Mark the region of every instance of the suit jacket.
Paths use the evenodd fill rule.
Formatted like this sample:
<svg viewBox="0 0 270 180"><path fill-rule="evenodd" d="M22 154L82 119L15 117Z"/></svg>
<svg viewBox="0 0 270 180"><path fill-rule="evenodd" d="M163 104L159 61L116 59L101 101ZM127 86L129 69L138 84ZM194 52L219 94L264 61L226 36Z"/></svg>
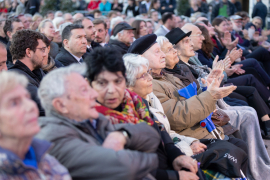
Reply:
<svg viewBox="0 0 270 180"><path fill-rule="evenodd" d="M76 60L78 59L76 59L63 47L61 47L60 51L56 57L55 60L59 61L60 62L65 66L69 66L71 64L76 63L80 63Z"/></svg>
<svg viewBox="0 0 270 180"><path fill-rule="evenodd" d="M164 36L168 33L166 29L162 26L159 26L161 27L154 32L157 36Z"/></svg>
<svg viewBox="0 0 270 180"><path fill-rule="evenodd" d="M174 13L174 9L176 8L176 0L169 0L168 2L165 0L161 0L160 2L161 6L160 4L161 10L160 9L161 14L162 14L166 12L169 12ZM165 9L162 9L162 7L165 7ZM171 5L172 5L172 7L168 7Z"/></svg>

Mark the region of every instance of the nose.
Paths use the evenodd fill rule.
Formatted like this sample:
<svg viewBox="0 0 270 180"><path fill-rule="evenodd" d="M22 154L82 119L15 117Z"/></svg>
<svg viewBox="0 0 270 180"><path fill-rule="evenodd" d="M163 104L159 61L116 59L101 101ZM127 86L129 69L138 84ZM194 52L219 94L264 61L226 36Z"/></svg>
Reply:
<svg viewBox="0 0 270 180"><path fill-rule="evenodd" d="M161 57L164 58L165 58L165 54L162 50L161 52Z"/></svg>
<svg viewBox="0 0 270 180"><path fill-rule="evenodd" d="M87 44L87 41L85 36L82 40L82 44Z"/></svg>
<svg viewBox="0 0 270 180"><path fill-rule="evenodd" d="M91 92L90 95L90 99L97 99L97 98L99 94L96 92L98 91L96 91L92 88L90 87L91 90L89 91Z"/></svg>
<svg viewBox="0 0 270 180"><path fill-rule="evenodd" d="M201 39L204 40L205 40L205 38L202 34L201 36Z"/></svg>
<svg viewBox="0 0 270 180"><path fill-rule="evenodd" d="M24 102L25 100L25 107L24 105L26 112L32 112L36 110L37 111L38 111L37 108L37 106L35 102L31 99L25 98Z"/></svg>

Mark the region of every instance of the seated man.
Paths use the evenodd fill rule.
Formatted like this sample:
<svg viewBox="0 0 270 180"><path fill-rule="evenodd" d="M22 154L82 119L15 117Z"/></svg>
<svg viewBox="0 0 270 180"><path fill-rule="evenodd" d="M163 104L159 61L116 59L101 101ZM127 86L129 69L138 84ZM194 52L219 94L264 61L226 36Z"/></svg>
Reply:
<svg viewBox="0 0 270 180"><path fill-rule="evenodd" d="M68 169L73 179L108 179L112 180L129 179L142 179L147 176L151 179L153 179L149 173L157 168L158 164L158 159L155 153L160 141L158 133L150 126L145 123L134 125L127 124L113 125L102 115L97 112L95 108L97 92L90 87L88 83L81 74L85 73L85 67L81 65L71 65L73 66L58 69L51 72L47 75L41 83L39 90L39 95L42 104L46 112L46 117L40 119L41 131L37 137L47 140L56 144L49 153L52 155Z"/></svg>

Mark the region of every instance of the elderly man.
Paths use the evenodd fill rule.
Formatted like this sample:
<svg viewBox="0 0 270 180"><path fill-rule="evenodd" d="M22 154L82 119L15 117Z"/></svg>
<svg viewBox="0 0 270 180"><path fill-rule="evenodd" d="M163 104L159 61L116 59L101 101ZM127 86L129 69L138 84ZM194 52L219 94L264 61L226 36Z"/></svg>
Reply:
<svg viewBox="0 0 270 180"><path fill-rule="evenodd" d="M82 18L77 20L72 24L76 24L84 27L84 30L86 34L87 46L87 52L90 53L94 48L99 47L100 47L99 43L97 43L94 41L95 37L96 30L94 25L92 21L88 18Z"/></svg>
<svg viewBox="0 0 270 180"><path fill-rule="evenodd" d="M38 32L30 30L22 30L17 32L13 35L13 39L11 43L10 50L13 57L16 63L8 69L11 71L15 71L20 73L24 75L28 78L29 82L27 89L30 93L32 99L38 104L39 112L40 116L44 116L45 112L41 106L39 99L37 96L37 90L42 79L45 74L44 73L41 68L42 66L42 62L46 55L46 45L44 42L44 36Z"/></svg>
<svg viewBox="0 0 270 180"><path fill-rule="evenodd" d="M59 61L65 66L67 66L73 63L83 63L83 57L82 57L86 52L87 47L87 43L86 34L83 26L75 24L71 24L67 26L63 29L62 36L62 42L63 46L61 48L59 53L56 57L55 59Z"/></svg>
<svg viewBox="0 0 270 180"><path fill-rule="evenodd" d="M229 106L225 107L219 106L224 112L229 115L230 119L230 123L239 130L243 139L248 145L248 149L250 172L247 173L250 178L259 179L260 174L258 174L262 168L265 171L269 171L270 166L267 165L270 161L269 157L267 156L267 152L264 146L263 140L262 140L258 121L257 114L253 108L245 106L235 106L231 107ZM177 51L179 56L182 61L182 63L186 64L190 66L191 61L189 61L190 57L195 55L194 51L201 47L202 38L200 29L193 25L187 23L182 29L187 32L189 32L189 38L188 36L182 39L175 40L182 34L187 34L179 29L175 29L171 32L166 35L171 43L176 44ZM248 97L257 99L260 98L256 96L256 92ZM256 151L260 151L260 155L253 156L256 154ZM184 43L189 39L189 44ZM218 103L220 106L220 101ZM256 139L256 141L253 140ZM257 157L260 156L260 158Z"/></svg>
<svg viewBox="0 0 270 180"><path fill-rule="evenodd" d="M175 15L172 13L167 12L162 15L162 20L163 24L160 28L155 31L155 34L158 36L164 36L171 30L177 26L176 19L175 20Z"/></svg>
<svg viewBox="0 0 270 180"><path fill-rule="evenodd" d="M217 100L226 96L232 92L236 88L235 86L219 88L220 80L216 80L212 82L206 91L200 94L189 99L184 98L178 94L177 90L181 89L185 87L183 83L177 78L170 74L165 73L161 70L166 66L165 58L165 54L161 50L159 44L156 43L157 36L154 34L150 35L147 35L135 41L129 49L130 53L140 54L144 57L149 60L149 66L152 70L153 82L153 91L162 104L164 111L170 122L171 129L182 135L184 135L200 139L205 138L212 138L213 136L206 130L200 126L200 121L209 116L209 114L215 110L215 104ZM219 76L221 76L221 70Z"/></svg>
<svg viewBox="0 0 270 180"><path fill-rule="evenodd" d="M128 49L133 42L134 34L134 32L133 32L136 28L131 27L128 23L124 22L120 22L122 23L117 24L113 30L113 37L112 35L109 41L109 45L110 47L114 47L116 49L120 52L122 53L122 55L126 54L128 50Z"/></svg>
<svg viewBox="0 0 270 180"><path fill-rule="evenodd" d="M25 29L29 29L30 25L30 23L28 19L25 15L21 15L23 16L18 16L18 17L23 24L24 28Z"/></svg>
<svg viewBox="0 0 270 180"><path fill-rule="evenodd" d="M69 13L65 13L63 16L63 17L66 23L67 22L73 23L73 18L71 14Z"/></svg>
<svg viewBox="0 0 270 180"><path fill-rule="evenodd" d="M84 18L84 15L81 13L75 13L77 14L73 15L73 20L75 21L79 19Z"/></svg>
<svg viewBox="0 0 270 180"><path fill-rule="evenodd" d="M41 83L38 93L46 113L46 117L40 118L41 130L37 137L55 143L50 153L52 155L68 169L73 179L95 179L104 180L108 178L112 180L127 179L142 179L146 176L151 176L147 174L156 169L158 165L158 159L155 153L159 143L160 138L157 132L151 127L143 123L136 125L125 124L119 125L113 125L102 115L97 112L95 108L97 92L90 87L89 84L81 74L85 74L86 68L84 65L74 64L74 65L56 70L48 74Z"/></svg>

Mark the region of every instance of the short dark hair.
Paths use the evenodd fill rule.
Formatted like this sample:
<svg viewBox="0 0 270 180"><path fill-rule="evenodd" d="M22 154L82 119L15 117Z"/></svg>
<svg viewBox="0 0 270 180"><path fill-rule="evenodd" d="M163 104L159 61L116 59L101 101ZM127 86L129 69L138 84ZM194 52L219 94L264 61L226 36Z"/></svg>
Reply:
<svg viewBox="0 0 270 180"><path fill-rule="evenodd" d="M8 35L7 34L8 31L11 32L13 31L13 22L20 22L22 21L18 18L10 18L8 19L7 19L3 28L5 34L7 39L9 39Z"/></svg>
<svg viewBox="0 0 270 180"><path fill-rule="evenodd" d="M106 31L107 27L107 23L102 19L98 18L99 19L95 19L93 22L94 26L95 25L103 24Z"/></svg>
<svg viewBox="0 0 270 180"><path fill-rule="evenodd" d="M90 85L102 71L106 70L114 73L120 71L125 78L126 69L122 58L122 54L114 48L110 47L97 47L83 60L86 62L87 68L87 77L90 83Z"/></svg>
<svg viewBox="0 0 270 180"><path fill-rule="evenodd" d="M71 24L67 26L66 26L63 31L62 34L62 40L63 42L65 38L66 39L69 40L71 36L71 31L75 29L81 29L85 28L81 25L75 24Z"/></svg>
<svg viewBox="0 0 270 180"><path fill-rule="evenodd" d="M38 45L39 44L38 41L40 38L43 42L44 40L44 36L40 33L32 30L24 29L26 30L22 30L18 31L13 35L10 48L10 51L13 59L17 59L19 60L25 57L26 53L26 49L29 48L35 52Z"/></svg>
<svg viewBox="0 0 270 180"><path fill-rule="evenodd" d="M166 23L168 19L172 19L173 17L173 13L169 12L165 12L162 16L162 21L164 25Z"/></svg>
<svg viewBox="0 0 270 180"><path fill-rule="evenodd" d="M50 14L54 14L54 11L51 10L47 11L46 16L46 17Z"/></svg>
<svg viewBox="0 0 270 180"><path fill-rule="evenodd" d="M96 13L100 13L102 12L98 9L96 9L93 11L93 15Z"/></svg>

